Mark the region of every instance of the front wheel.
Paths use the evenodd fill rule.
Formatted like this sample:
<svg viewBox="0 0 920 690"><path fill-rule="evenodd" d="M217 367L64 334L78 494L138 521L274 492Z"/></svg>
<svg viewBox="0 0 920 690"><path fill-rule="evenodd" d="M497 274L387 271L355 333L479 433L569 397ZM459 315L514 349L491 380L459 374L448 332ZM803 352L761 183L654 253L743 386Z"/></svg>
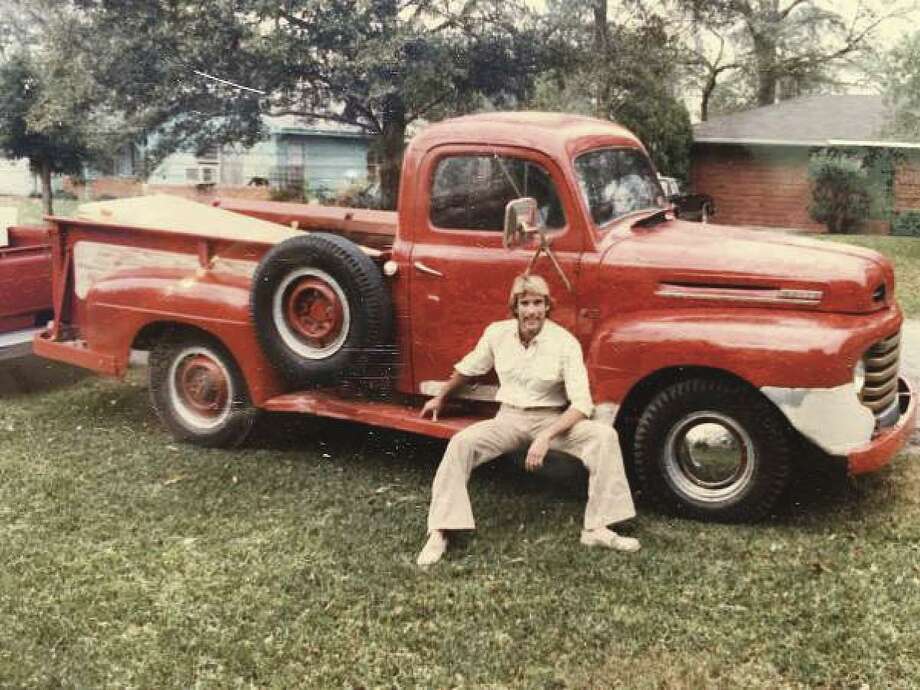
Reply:
<svg viewBox="0 0 920 690"><path fill-rule="evenodd" d="M251 404L245 382L234 359L218 341L201 333L163 339L154 346L149 358L149 385L153 407L163 423L174 437L181 441L208 447L233 447L242 443L250 432L258 412Z"/></svg>
<svg viewBox="0 0 920 690"><path fill-rule="evenodd" d="M636 474L643 491L659 506L690 517L723 521L752 521L765 517L787 486L791 462L789 434L780 413L755 391L738 383L714 380L696 379L674 384L658 394L641 415L634 438L634 454Z"/></svg>

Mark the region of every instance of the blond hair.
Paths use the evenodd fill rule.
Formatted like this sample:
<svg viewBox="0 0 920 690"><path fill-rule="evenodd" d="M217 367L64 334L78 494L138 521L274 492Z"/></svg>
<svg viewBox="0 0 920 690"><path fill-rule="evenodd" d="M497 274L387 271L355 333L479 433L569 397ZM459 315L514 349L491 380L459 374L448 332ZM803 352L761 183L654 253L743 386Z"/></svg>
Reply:
<svg viewBox="0 0 920 690"><path fill-rule="evenodd" d="M511 289L509 297L509 307L513 315L517 316L517 304L519 297L525 293L535 294L541 296L546 300L547 306L547 313L551 310L553 303L548 284L542 277L536 275L522 274L515 277Z"/></svg>

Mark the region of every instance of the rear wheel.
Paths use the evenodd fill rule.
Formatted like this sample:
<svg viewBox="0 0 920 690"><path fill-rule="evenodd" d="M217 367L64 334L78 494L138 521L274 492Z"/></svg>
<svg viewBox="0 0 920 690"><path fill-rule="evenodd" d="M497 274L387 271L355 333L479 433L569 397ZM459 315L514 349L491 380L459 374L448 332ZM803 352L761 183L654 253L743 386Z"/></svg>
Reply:
<svg viewBox="0 0 920 690"><path fill-rule="evenodd" d="M208 447L232 447L242 443L252 428L257 412L250 402L244 379L231 355L218 341L202 333L163 339L154 346L149 359L149 378L152 403L161 420L174 437L182 441Z"/></svg>
<svg viewBox="0 0 920 690"><path fill-rule="evenodd" d="M644 491L656 504L677 513L699 518L726 521L756 520L767 514L786 487L791 464L789 435L780 413L755 391L735 382L695 379L672 385L657 395L641 415L635 434L634 453L636 475Z"/></svg>

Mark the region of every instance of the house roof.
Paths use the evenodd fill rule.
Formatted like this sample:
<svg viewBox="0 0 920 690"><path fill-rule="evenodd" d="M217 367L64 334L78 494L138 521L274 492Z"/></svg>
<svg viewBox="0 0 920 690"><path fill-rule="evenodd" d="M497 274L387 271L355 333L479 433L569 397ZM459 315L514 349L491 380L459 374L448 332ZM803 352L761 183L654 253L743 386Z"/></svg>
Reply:
<svg viewBox="0 0 920 690"><path fill-rule="evenodd" d="M353 125L341 123L331 120L316 120L310 121L298 116L285 115L283 116L264 116L263 119L267 126L269 131L275 134L295 134L307 136L341 137L346 138L370 138L368 134L360 127Z"/></svg>
<svg viewBox="0 0 920 690"><path fill-rule="evenodd" d="M695 142L758 145L813 146L881 146L907 148L920 148L920 142L886 140L883 131L889 119L889 110L881 95L817 95L788 100L772 105L712 118L693 126Z"/></svg>

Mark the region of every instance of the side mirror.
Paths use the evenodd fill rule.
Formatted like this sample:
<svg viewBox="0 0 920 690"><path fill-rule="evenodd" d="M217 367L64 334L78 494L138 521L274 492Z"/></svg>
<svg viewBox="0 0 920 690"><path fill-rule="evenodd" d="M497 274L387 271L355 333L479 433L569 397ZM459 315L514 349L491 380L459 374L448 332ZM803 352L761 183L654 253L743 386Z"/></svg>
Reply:
<svg viewBox="0 0 920 690"><path fill-rule="evenodd" d="M505 208L503 235L503 246L508 249L522 245L527 235L544 230L543 226L539 221L539 213L536 199L530 197L522 197L509 201Z"/></svg>

